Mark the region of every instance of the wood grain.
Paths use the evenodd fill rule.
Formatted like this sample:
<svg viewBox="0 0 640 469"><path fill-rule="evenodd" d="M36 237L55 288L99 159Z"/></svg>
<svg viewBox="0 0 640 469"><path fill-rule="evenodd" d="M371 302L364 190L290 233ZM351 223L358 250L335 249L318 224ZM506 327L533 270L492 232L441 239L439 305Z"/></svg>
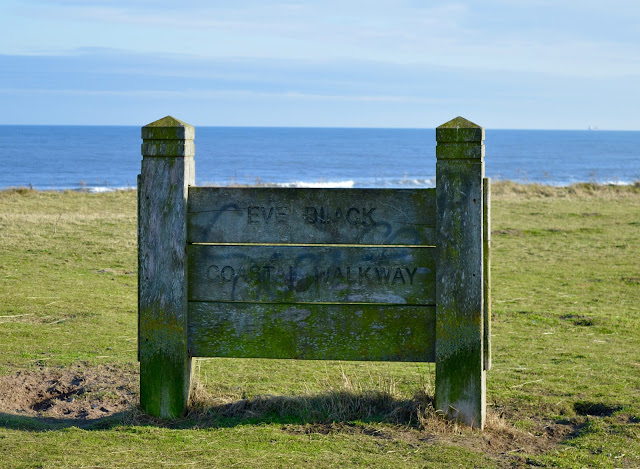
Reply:
<svg viewBox="0 0 640 469"><path fill-rule="evenodd" d="M484 308L483 314L484 322L484 367L485 371L490 370L492 365L491 346L491 220L491 182L489 178L484 178L484 183L483 192L484 198L483 207L484 211L483 216L483 238L484 244L483 248L484 294L483 302Z"/></svg>
<svg viewBox="0 0 640 469"><path fill-rule="evenodd" d="M194 301L232 301L306 303L320 302L408 304L421 305L435 304L434 248L383 247L299 246L266 246L190 245L188 249L189 263L189 300Z"/></svg>
<svg viewBox="0 0 640 469"><path fill-rule="evenodd" d="M168 139L164 137L186 132L193 133L187 124L168 117L143 128L142 133L146 137L142 146L143 158L140 177L138 222L139 320L140 392L141 406L145 412L158 417L171 418L181 416L186 409L190 382L190 359L187 352L187 276L186 235L187 187L194 182L194 162L191 153L184 153L179 157L175 151L185 140ZM190 146L182 144L182 150Z"/></svg>
<svg viewBox="0 0 640 469"><path fill-rule="evenodd" d="M435 361L435 307L362 305L301 305L230 303L189 303L189 349L192 356L207 357L224 357L353 360L416 361Z"/></svg>
<svg viewBox="0 0 640 469"><path fill-rule="evenodd" d="M191 187L189 191L188 242L193 243L280 243L303 244L366 244L389 245L433 245L435 241L435 189L326 189Z"/></svg>
<svg viewBox="0 0 640 469"><path fill-rule="evenodd" d="M436 335L436 408L450 418L478 428L483 428L485 417L485 384L483 330L484 313L483 308L483 184L484 170L482 140L484 133L482 128L462 118L457 118L445 125L437 134L437 148L436 181L438 222L437 226ZM479 149L471 151L474 146Z"/></svg>

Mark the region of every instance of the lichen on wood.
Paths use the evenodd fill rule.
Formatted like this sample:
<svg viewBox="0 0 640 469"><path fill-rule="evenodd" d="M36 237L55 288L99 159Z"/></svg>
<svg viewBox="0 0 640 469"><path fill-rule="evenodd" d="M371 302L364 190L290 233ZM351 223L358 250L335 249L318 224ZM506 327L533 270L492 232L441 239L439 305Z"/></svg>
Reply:
<svg viewBox="0 0 640 469"><path fill-rule="evenodd" d="M186 244L187 236L186 219L188 186L194 183L193 140L194 130L191 126L175 119L168 117L142 128L143 143L142 148L143 157L139 190L139 240L139 342L141 406L144 411L157 417L168 418L178 417L185 412L188 399L190 372L190 359L187 348L187 279Z"/></svg>
<svg viewBox="0 0 640 469"><path fill-rule="evenodd" d="M448 417L482 429L485 416L485 370L490 367L489 183L484 176L484 129L460 117L436 129L436 189L404 190L362 189L194 188L194 128L169 116L143 128L143 160L139 186L139 354L141 365L141 406L146 412L159 417L178 417L188 404L191 356L309 359L421 361L436 361L436 407Z"/></svg>
<svg viewBox="0 0 640 469"><path fill-rule="evenodd" d="M437 208L436 287L436 408L450 418L483 429L485 414L485 382L483 332L484 325L483 296L484 285L483 254L483 179L484 175L483 148L484 129L462 118L457 118L437 128L436 200Z"/></svg>

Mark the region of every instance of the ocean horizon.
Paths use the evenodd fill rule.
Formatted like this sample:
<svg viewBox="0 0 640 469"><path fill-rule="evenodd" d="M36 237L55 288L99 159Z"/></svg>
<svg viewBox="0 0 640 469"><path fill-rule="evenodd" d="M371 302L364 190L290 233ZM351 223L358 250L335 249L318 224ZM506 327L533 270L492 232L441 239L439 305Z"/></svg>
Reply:
<svg viewBox="0 0 640 469"><path fill-rule="evenodd" d="M221 186L266 184L284 187L378 187L411 188L435 186L435 129L271 127L196 127L196 184ZM96 192L135 187L140 167L140 126L2 125L0 129L0 188L29 187L40 190L86 190ZM582 182L605 184L631 184L640 180L640 131L580 130L520 130L486 129L486 177L523 183L537 183L561 186Z"/></svg>

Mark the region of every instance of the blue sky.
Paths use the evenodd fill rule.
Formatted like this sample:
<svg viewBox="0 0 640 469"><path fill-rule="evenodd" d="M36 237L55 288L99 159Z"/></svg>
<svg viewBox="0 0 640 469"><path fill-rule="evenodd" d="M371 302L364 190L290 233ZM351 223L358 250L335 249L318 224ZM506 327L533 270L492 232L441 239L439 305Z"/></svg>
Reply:
<svg viewBox="0 0 640 469"><path fill-rule="evenodd" d="M637 0L583 1L510 0L466 1L370 0L207 1L127 0L0 0L0 124L67 124L142 125L169 114L195 125L268 126L433 127L459 114L488 128L584 129L591 125L604 129L640 130L640 4Z"/></svg>

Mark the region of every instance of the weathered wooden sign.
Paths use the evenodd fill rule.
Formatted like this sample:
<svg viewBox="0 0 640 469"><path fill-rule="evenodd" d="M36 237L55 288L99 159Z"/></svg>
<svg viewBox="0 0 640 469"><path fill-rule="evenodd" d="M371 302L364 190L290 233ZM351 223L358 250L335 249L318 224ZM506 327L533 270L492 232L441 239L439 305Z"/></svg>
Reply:
<svg viewBox="0 0 640 469"><path fill-rule="evenodd" d="M188 257L189 301L228 302L232 301L294 303L369 303L425 305L435 305L435 265L433 248L401 247L390 247L288 246L270 246L190 245L187 249Z"/></svg>
<svg viewBox="0 0 640 469"><path fill-rule="evenodd" d="M194 128L169 116L142 128L142 170L139 180L139 352L141 367L141 405L146 412L161 417L181 416L188 402L191 357L247 357L313 359L420 361L436 361L436 406L450 417L482 428L485 412L485 371L490 367L488 283L489 275L489 185L483 177L484 129L459 117L437 129L437 189L314 189L194 187Z"/></svg>
<svg viewBox="0 0 640 469"><path fill-rule="evenodd" d="M248 243L307 244L410 245L426 246L435 244L436 213L434 189L413 190L379 189L327 189L267 188L191 187L189 191L188 210L188 243Z"/></svg>

